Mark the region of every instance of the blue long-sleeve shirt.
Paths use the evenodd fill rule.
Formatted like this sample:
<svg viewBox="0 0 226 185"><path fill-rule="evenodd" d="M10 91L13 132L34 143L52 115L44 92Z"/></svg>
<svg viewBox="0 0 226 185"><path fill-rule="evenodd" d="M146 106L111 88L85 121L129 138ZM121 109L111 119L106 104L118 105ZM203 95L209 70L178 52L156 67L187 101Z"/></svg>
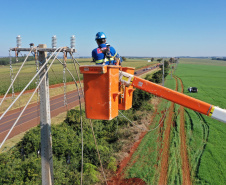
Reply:
<svg viewBox="0 0 226 185"><path fill-rule="evenodd" d="M119 58L121 63L122 61L122 60L118 53L116 51L112 46L106 46L108 45L106 43L104 44L99 45L99 47L94 49L92 52L92 57L94 62L95 60L96 64L115 65L116 65L115 57ZM110 55L109 57L106 57L106 51L105 53L106 49L107 51ZM108 47L109 47L109 51L108 48Z"/></svg>

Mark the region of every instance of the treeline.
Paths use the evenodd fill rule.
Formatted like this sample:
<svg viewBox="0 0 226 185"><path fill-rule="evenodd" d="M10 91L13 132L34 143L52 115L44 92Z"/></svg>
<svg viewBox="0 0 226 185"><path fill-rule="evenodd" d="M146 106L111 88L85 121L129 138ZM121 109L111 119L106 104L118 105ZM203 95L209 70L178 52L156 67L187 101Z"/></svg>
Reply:
<svg viewBox="0 0 226 185"><path fill-rule="evenodd" d="M59 125L52 125L51 129L52 135L53 158L54 174L54 184L80 184L81 162L82 164L81 151L82 146L81 139L80 111L74 109L67 112L67 117L63 123ZM40 125L26 133L22 140L13 148L9 152L0 154L0 184L41 184L41 173L40 140ZM105 169L109 170L116 171L117 167L115 154L122 149L123 145L122 139L125 140L132 136L132 132L128 129L129 123L127 119L120 116L110 121L103 121L97 120L93 122L94 129L102 162ZM83 184L94 184L99 181L98 176L102 176L98 169L100 166L92 133L89 122L85 117L85 113L82 111L84 146L84 180ZM151 99L152 95L143 91L136 89L133 96L133 108L127 111L122 111L124 115L131 120L139 123L144 115L152 110L152 106L147 101Z"/></svg>
<svg viewBox="0 0 226 185"><path fill-rule="evenodd" d="M148 80L155 83L160 83L162 82L163 70L163 65L158 66L162 69L158 71L152 75L150 74L147 75L146 78ZM169 66L170 62L165 60L164 63L164 78L169 74L170 64Z"/></svg>
<svg viewBox="0 0 226 185"><path fill-rule="evenodd" d="M0 65L6 65L10 64L10 58L8 57L2 57L4 58L0 58ZM23 62L25 60L26 56L20 56L19 55L18 60L17 62L15 57L12 57L12 63ZM36 60L35 59L35 57L31 56L29 56L27 60L28 61Z"/></svg>
<svg viewBox="0 0 226 185"><path fill-rule="evenodd" d="M179 58L175 58L171 57L168 62L166 59L165 61L170 63L174 63L178 62ZM162 58L158 58L157 61L160 62L164 59Z"/></svg>
<svg viewBox="0 0 226 185"><path fill-rule="evenodd" d="M226 57L220 57L222 58L218 57L212 57L212 60L221 60L226 61Z"/></svg>

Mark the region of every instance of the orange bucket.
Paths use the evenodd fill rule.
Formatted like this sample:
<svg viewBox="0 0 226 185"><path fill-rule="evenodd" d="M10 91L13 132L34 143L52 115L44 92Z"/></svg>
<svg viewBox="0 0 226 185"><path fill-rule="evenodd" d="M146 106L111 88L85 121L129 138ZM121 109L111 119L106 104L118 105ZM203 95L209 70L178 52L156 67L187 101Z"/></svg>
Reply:
<svg viewBox="0 0 226 185"><path fill-rule="evenodd" d="M119 110L127 110L131 108L132 107L132 103L133 93L134 89L133 86L126 87L122 84L120 82L120 87L119 87L120 89L119 90L121 93L119 97ZM135 68L129 67L122 67L121 70L122 71L126 72L130 74L134 75L134 72Z"/></svg>
<svg viewBox="0 0 226 185"><path fill-rule="evenodd" d="M86 117L90 119L106 120L110 120L118 116L118 106L119 84L119 68L118 66L108 65L97 65L93 66L81 66L80 68L80 72L83 73L83 77L85 98L85 105Z"/></svg>

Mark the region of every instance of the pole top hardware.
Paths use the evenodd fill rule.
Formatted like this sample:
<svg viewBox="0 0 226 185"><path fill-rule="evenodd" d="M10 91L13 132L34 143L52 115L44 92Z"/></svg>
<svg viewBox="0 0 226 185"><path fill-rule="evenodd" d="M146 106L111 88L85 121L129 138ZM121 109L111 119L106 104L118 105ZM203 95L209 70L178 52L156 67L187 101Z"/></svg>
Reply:
<svg viewBox="0 0 226 185"><path fill-rule="evenodd" d="M57 49L55 48L41 48L37 46L34 46L32 49L35 50L40 51L49 52L53 52ZM17 52L24 51L29 51L31 50L31 48L21 48L15 47L17 48L10 48L11 51L19 51ZM62 49L61 52L65 52L74 53L76 52L76 49L71 48L67 47L64 47L63 51Z"/></svg>

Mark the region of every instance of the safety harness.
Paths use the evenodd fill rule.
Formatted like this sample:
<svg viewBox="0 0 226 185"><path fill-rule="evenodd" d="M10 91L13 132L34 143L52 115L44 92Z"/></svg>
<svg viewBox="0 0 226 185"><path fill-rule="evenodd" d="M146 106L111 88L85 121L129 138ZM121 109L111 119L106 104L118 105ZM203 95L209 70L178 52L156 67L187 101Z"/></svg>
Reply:
<svg viewBox="0 0 226 185"><path fill-rule="evenodd" d="M120 59L117 57L116 58L117 52L116 53L114 56L111 55L110 50L110 45L108 44L106 44L106 47L102 48L100 45L99 47L104 55L104 59L99 60L95 61L97 65L98 64L102 64L106 65L105 64L108 60L110 65L111 61L115 61L114 60L116 61L116 65L120 65L119 64Z"/></svg>

